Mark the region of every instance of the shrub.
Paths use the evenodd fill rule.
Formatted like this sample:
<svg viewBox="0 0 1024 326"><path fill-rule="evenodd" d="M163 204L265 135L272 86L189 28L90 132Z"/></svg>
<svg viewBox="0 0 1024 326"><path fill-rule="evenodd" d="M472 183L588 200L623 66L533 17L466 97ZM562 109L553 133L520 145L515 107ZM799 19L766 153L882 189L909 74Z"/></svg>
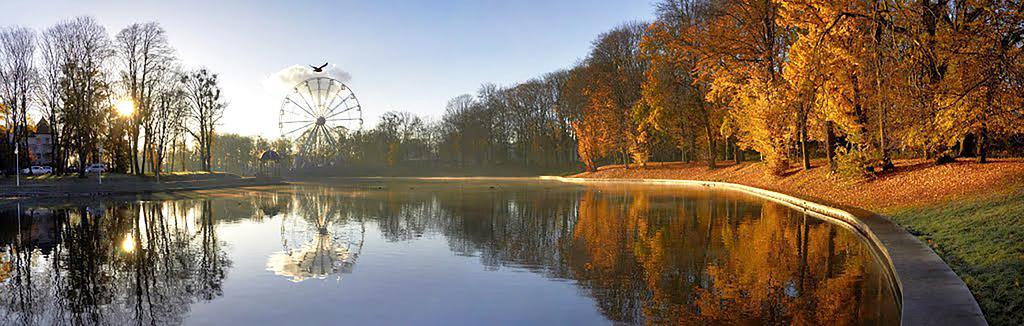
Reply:
<svg viewBox="0 0 1024 326"><path fill-rule="evenodd" d="M835 162L836 160L836 172L841 175L851 177L870 177L875 175L875 164L881 161L880 157L876 154L870 151L855 149L849 149L845 147L840 147L836 149Z"/></svg>

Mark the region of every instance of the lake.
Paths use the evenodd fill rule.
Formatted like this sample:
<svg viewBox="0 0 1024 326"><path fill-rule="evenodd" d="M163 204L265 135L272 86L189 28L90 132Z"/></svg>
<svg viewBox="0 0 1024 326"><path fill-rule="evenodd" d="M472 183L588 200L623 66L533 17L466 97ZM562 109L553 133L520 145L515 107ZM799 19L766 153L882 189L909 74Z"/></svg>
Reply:
<svg viewBox="0 0 1024 326"><path fill-rule="evenodd" d="M94 201L5 203L0 213L0 324L384 324L648 324L652 323L753 324L898 324L900 307L892 276L865 240L853 231L777 203L735 192L673 186L614 184L575 185L549 181L503 180L467 180L339 179L310 184L180 193Z"/></svg>

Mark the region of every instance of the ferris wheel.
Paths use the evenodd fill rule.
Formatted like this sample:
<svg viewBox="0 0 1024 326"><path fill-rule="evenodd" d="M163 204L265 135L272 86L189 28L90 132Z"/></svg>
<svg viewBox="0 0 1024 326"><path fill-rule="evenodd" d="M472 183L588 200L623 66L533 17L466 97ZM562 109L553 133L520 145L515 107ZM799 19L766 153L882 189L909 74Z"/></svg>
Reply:
<svg viewBox="0 0 1024 326"><path fill-rule="evenodd" d="M353 91L345 84L333 78L327 77L312 77L295 85L282 102L279 117L279 128L282 136L291 140L297 151L297 159L306 162L324 163L337 156L344 134L361 131L363 122L361 106Z"/></svg>

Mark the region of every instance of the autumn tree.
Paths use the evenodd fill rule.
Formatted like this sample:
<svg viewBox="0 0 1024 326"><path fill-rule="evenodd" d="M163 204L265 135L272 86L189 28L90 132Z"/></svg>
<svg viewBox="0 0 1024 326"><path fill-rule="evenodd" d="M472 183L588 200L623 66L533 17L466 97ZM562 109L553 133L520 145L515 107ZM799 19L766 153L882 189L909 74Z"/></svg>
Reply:
<svg viewBox="0 0 1024 326"><path fill-rule="evenodd" d="M601 140L597 145L602 148L599 152L617 155L628 169L629 165L629 149L636 134L636 127L630 113L641 98L641 85L644 79L647 63L640 58L640 44L646 29L644 23L630 23L618 27L599 36L594 43L590 54L585 62L588 84L582 91L589 98L586 111L596 119L578 126L583 127L595 127L600 124L602 136L590 138ZM582 134L590 131L586 128L576 128L578 138L590 137ZM615 130L604 134L605 130Z"/></svg>
<svg viewBox="0 0 1024 326"><path fill-rule="evenodd" d="M642 44L643 56L649 63L642 89L644 102L651 109L641 118L646 122L672 135L679 147L684 153L697 151L693 140L699 136L705 139L705 158L710 169L716 166L716 151L721 121L718 105L707 101L708 83L694 75L696 60L690 54L695 43L686 33L701 29L709 15L710 4L703 1L671 0L660 3L657 8L660 19L650 26Z"/></svg>
<svg viewBox="0 0 1024 326"><path fill-rule="evenodd" d="M573 123L573 127L577 137L579 155L587 170L591 172L596 171L597 164L601 158L612 152L616 152L620 150L616 145L623 141L622 129L621 125L627 121L616 120L622 118L617 114L616 105L609 95L610 91L606 88L596 88L586 92L589 102L584 110L583 118Z"/></svg>
<svg viewBox="0 0 1024 326"><path fill-rule="evenodd" d="M835 2L811 0L783 1L780 10L781 20L798 30L797 35L789 51L789 60L785 67L784 76L788 84L786 97L796 113L796 132L800 148L802 165L806 169L810 168L807 144L811 125L808 120L816 115L822 119L826 135L825 139L830 165L835 165L836 146L834 137L827 136L839 131L854 147L839 150L850 160L855 156L865 157L875 152L876 145L885 141L873 142L869 134L869 102L879 107L886 103L868 100L870 94L878 94L876 84L881 83L880 75L870 73L874 68L871 48L877 48L882 31L871 28L881 26L873 20L879 17L872 15L873 7L861 2Z"/></svg>
<svg viewBox="0 0 1024 326"><path fill-rule="evenodd" d="M785 59L793 34L789 27L779 24L779 4L771 0L715 1L708 5L707 23L692 27L684 33L689 37L687 51L695 58L695 70L700 79L708 83L707 100L721 102L729 107L731 118L737 122L741 144L754 149L763 154L771 172L780 173L790 166L786 148L791 137L787 130L792 124L792 117L784 96L786 85L782 75Z"/></svg>
<svg viewBox="0 0 1024 326"><path fill-rule="evenodd" d="M227 133L225 134L218 134L215 142L212 147L212 152L210 156L212 159L211 165L219 171L237 174L250 174L256 169L257 159L255 138L234 134Z"/></svg>
<svg viewBox="0 0 1024 326"><path fill-rule="evenodd" d="M1024 8L1007 1L955 1L952 10L935 10L946 15L941 17L948 26L945 37L936 36L937 50L946 57L943 83L935 91L935 102L936 112L934 124L940 148L959 148L961 155L977 155L979 162L985 163L989 155L988 148L992 138L1018 132L1024 128L1024 122L1021 118L1021 109L1024 98L1022 45L1024 40ZM973 153L967 147L973 144L975 149Z"/></svg>

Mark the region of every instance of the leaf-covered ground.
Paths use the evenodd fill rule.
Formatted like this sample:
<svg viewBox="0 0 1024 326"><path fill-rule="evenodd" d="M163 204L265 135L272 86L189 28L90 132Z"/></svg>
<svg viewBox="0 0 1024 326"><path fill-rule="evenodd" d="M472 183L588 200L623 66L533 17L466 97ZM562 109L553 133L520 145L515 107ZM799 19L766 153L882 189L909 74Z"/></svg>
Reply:
<svg viewBox="0 0 1024 326"><path fill-rule="evenodd" d="M821 160L814 162L816 167L808 171L793 169L787 175L779 177L768 176L763 165L757 163L723 164L717 169L709 170L701 164L657 163L644 168L624 169L620 166L609 166L592 173L581 173L576 177L616 178L685 179L733 182L781 192L826 202L861 207L889 216L930 245L970 287L992 325L1024 325L1024 159L1002 159L985 165L964 161L938 166L924 160L905 160L896 162L897 168L895 172L864 180L853 180L830 175Z"/></svg>
<svg viewBox="0 0 1024 326"><path fill-rule="evenodd" d="M757 163L720 163L718 168L709 171L702 163L652 163L646 168L623 169L621 165L605 166L595 172L577 174L576 177L616 178L684 179L733 182L839 204L855 206L883 213L904 207L917 207L950 199L984 193L1017 185L1024 185L1024 159L1001 159L985 164L978 164L971 161L963 161L937 166L926 160L900 160L895 162L896 168L895 172L868 179L853 179L834 176L824 167L825 161L814 161L812 170L805 171L793 167L785 176L771 176L766 173L764 165Z"/></svg>

